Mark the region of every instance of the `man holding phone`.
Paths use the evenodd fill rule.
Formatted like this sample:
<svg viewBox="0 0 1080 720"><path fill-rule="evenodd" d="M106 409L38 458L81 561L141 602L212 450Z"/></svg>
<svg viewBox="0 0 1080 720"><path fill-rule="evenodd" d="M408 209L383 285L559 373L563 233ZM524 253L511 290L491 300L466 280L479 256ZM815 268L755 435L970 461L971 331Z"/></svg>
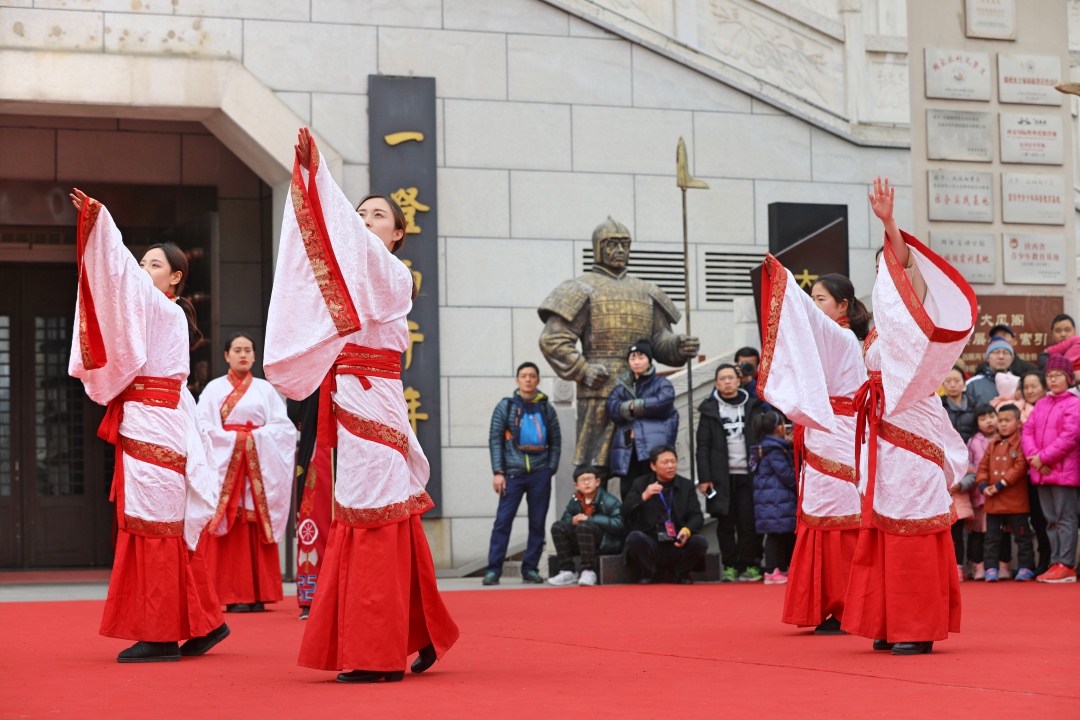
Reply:
<svg viewBox="0 0 1080 720"><path fill-rule="evenodd" d="M708 542L699 534L704 520L692 481L677 474L677 454L672 445L658 445L649 454L651 472L636 479L624 499L621 510L625 522L631 530L626 539L627 560L639 567L642 584L650 584L659 579L659 573L670 572L673 581L682 584L691 584L689 573L704 557L708 549Z"/></svg>

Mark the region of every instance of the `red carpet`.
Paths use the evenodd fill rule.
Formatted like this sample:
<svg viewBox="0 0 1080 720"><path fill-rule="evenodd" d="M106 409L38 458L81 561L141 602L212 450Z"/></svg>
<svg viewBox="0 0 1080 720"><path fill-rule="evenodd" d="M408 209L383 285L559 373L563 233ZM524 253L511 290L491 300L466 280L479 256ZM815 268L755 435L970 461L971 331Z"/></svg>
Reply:
<svg viewBox="0 0 1080 720"><path fill-rule="evenodd" d="M964 583L964 632L936 645L933 655L904 658L871 651L869 641L854 637L815 637L779 624L783 586L722 585L580 588L521 591L446 592L445 601L463 631L457 647L428 673L391 685L347 686L332 682L334 674L298 668L295 663L303 627L290 600L263 614L226 616L234 634L205 657L152 665L118 665L114 655L127 644L96 635L103 605L98 601L0 604L4 629L0 637L0 717L173 718L497 717L686 718L729 716L777 717L1074 718L1080 716L1080 684L1075 680L1080 652L1080 586Z"/></svg>

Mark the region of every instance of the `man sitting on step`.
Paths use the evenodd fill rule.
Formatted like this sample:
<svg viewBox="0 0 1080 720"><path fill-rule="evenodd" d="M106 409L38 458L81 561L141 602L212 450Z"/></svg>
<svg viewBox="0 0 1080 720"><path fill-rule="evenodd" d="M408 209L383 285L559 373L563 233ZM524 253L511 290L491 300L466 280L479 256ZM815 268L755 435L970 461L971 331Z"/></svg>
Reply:
<svg viewBox="0 0 1080 720"><path fill-rule="evenodd" d="M651 472L636 479L622 504L622 514L630 531L625 542L628 562L636 564L640 571L642 584L651 584L660 578L658 574L668 570L675 583L691 584L690 571L702 561L708 551L708 542L700 534L704 520L693 482L677 474L677 458L675 448L669 444L653 447L649 454Z"/></svg>
<svg viewBox="0 0 1080 720"><path fill-rule="evenodd" d="M561 519L552 525L551 534L556 549L560 572L549 579L550 584L558 586L578 585L591 586L597 584L598 556L620 554L625 531L619 500L601 488L598 468L588 466L582 466L575 469L574 476L575 494L568 503ZM581 572L580 579L575 571L574 555L581 555Z"/></svg>

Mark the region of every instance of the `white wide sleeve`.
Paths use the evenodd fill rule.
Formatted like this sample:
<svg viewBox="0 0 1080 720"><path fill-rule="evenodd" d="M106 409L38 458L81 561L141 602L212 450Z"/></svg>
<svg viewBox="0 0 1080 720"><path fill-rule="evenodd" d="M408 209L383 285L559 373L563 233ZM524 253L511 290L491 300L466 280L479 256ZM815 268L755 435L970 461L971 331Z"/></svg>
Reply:
<svg viewBox="0 0 1080 720"><path fill-rule="evenodd" d="M912 236L903 233L911 257L908 268L902 268L887 238L873 292L876 325L879 336L875 346L879 355L887 414L901 413L935 392L960 356L973 330L977 317L977 301L973 289L952 266ZM921 297L924 284L925 296Z"/></svg>
<svg viewBox="0 0 1080 720"><path fill-rule="evenodd" d="M121 235L106 207L88 198L88 208L78 231L86 234L81 271L85 277L90 297L85 297L80 287L69 367L69 374L82 380L89 398L100 404L106 404L128 386L146 364L148 319L154 302L169 302L165 296L155 288L149 274L144 271L123 243ZM96 322L104 345L105 363L91 370L88 346L93 330L88 326Z"/></svg>
<svg viewBox="0 0 1080 720"><path fill-rule="evenodd" d="M196 405L193 397L185 386L181 392L180 408L186 421L186 476L187 484L184 531L185 542L191 550L195 551L201 533L212 518L216 511L221 488L221 482L212 459L213 453L211 440L207 433L202 430L196 418Z"/></svg>
<svg viewBox="0 0 1080 720"><path fill-rule="evenodd" d="M295 427L288 417L285 403L271 385L263 383L258 387L264 404L267 419L264 426L252 432L256 446L261 474L275 542L281 542L289 519L289 513L295 474L295 457L297 434ZM249 392L255 391L254 386Z"/></svg>
<svg viewBox="0 0 1080 720"><path fill-rule="evenodd" d="M850 397L865 380L866 374L857 338L823 313L799 286L791 273L774 256L768 255L763 269L762 296L763 350L758 385L759 395L795 422L811 428L833 432L836 428L829 396Z"/></svg>

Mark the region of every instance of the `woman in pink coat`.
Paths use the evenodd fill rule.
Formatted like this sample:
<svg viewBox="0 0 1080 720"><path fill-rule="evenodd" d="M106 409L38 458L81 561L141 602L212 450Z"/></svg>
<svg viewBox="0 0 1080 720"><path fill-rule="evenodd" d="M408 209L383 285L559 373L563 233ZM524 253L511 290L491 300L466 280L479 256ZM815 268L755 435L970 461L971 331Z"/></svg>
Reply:
<svg viewBox="0 0 1080 720"><path fill-rule="evenodd" d="M1031 482L1038 487L1040 504L1046 518L1051 550L1050 569L1037 577L1038 582L1063 583L1076 581L1075 561L1077 545L1077 501L1080 487L1080 398L1068 391L1073 379L1072 364L1065 356L1051 355L1047 362L1045 377L1050 392L1038 401L1022 432L1022 448L1029 461Z"/></svg>

